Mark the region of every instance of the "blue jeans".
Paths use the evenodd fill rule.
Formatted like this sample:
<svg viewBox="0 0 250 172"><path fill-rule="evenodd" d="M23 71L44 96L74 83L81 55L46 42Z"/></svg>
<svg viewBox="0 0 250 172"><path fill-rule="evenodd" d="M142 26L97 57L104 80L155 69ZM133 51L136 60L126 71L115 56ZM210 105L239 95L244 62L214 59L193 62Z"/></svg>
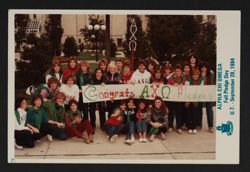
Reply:
<svg viewBox="0 0 250 172"><path fill-rule="evenodd" d="M143 120L139 120L136 122L137 132L146 132L147 130L147 124L145 119L141 119Z"/></svg>
<svg viewBox="0 0 250 172"><path fill-rule="evenodd" d="M106 125L106 129L108 136L109 134L109 138L110 138L114 135L119 133L121 130L123 126L124 125L116 126L110 125Z"/></svg>
<svg viewBox="0 0 250 172"><path fill-rule="evenodd" d="M134 135L135 131L135 121L130 121L128 122L129 130L127 134L126 139L131 139L131 135Z"/></svg>
<svg viewBox="0 0 250 172"><path fill-rule="evenodd" d="M213 114L212 103L210 102L206 102L205 104L207 116L208 127L211 128L209 127L213 127Z"/></svg>

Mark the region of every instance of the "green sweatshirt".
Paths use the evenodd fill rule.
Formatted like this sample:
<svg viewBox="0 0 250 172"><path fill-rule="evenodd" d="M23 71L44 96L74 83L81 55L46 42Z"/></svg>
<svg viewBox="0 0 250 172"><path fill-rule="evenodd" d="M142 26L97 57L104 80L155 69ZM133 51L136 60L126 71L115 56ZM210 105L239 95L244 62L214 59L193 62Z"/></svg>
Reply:
<svg viewBox="0 0 250 172"><path fill-rule="evenodd" d="M61 106L58 106L56 102L52 100L48 100L50 101L47 101L43 103L43 107L44 107L47 113L48 119L51 120L58 122L63 123L64 121L65 108Z"/></svg>
<svg viewBox="0 0 250 172"><path fill-rule="evenodd" d="M29 124L35 127L40 130L41 124L44 123L48 123L48 117L46 112L44 108L42 107L41 107L37 110L33 107L32 107L28 109L27 115L26 124Z"/></svg>

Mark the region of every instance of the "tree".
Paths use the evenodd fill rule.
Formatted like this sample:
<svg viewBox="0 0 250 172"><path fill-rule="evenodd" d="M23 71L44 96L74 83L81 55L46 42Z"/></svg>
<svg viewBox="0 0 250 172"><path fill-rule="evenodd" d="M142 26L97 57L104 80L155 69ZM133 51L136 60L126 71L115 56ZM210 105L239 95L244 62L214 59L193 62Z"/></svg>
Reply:
<svg viewBox="0 0 250 172"><path fill-rule="evenodd" d="M63 30L61 24L61 15L57 14L52 14L54 15L48 15L48 18L45 24L46 34L48 40L51 44L55 57L56 56L61 54L61 40L63 32Z"/></svg>
<svg viewBox="0 0 250 172"><path fill-rule="evenodd" d="M125 53L127 57L131 57L131 52L129 49L129 40L132 35L130 31L131 22L132 21L128 19L131 18L135 19L135 21L137 28L137 32L135 33L136 41L137 45L135 53L134 51L135 63L139 58L144 59L152 55L152 50L149 44L149 41L146 32L143 31L142 27L142 23L141 18L137 15L128 15L127 26L126 40L123 44L123 45L125 49Z"/></svg>
<svg viewBox="0 0 250 172"><path fill-rule="evenodd" d="M29 20L29 15L23 14L16 14L15 17L15 41L16 45L15 47L15 51L18 52L20 51L20 47L23 42L25 41L26 35L26 30L28 23L30 19Z"/></svg>
<svg viewBox="0 0 250 172"><path fill-rule="evenodd" d="M197 44L195 51L200 60L208 62L213 70L216 71L216 25L206 22L201 25L202 31L198 39Z"/></svg>
<svg viewBox="0 0 250 172"><path fill-rule="evenodd" d="M36 85L40 84L45 82L45 73L48 69L51 63L51 59L53 55L53 49L52 51L51 46L48 42L48 41L44 35L41 36L41 38L37 38L34 34L29 34L26 41L27 45L24 49L23 53L22 54L22 58L20 61L16 62L17 71L16 72L15 78L16 88L21 88L26 87L33 84Z"/></svg>
<svg viewBox="0 0 250 172"><path fill-rule="evenodd" d="M99 43L99 48L101 50L105 48L105 31L100 29L100 30L97 31L93 29L92 30L88 30L87 26L84 27L86 28L80 29L81 33L84 38L85 42L91 42L91 43L95 42ZM104 18L102 16L98 15L89 15L89 24L93 26L97 24L100 25L104 25L105 23ZM95 45L97 49L98 46L96 45ZM94 34L94 39L93 37ZM93 47L93 44L92 45Z"/></svg>
<svg viewBox="0 0 250 172"><path fill-rule="evenodd" d="M64 43L64 47L63 51L66 57L67 56L73 56L78 55L77 49L78 49L76 41L74 37L67 37Z"/></svg>
<svg viewBox="0 0 250 172"><path fill-rule="evenodd" d="M163 58L167 57L168 60L172 58L173 55L181 56L185 57L186 55L194 45L196 41L195 41L199 35L200 31L200 24L196 21L194 16L190 16L186 15L185 16L169 15L151 15L148 16L149 20L148 27L148 35L152 48L155 52L158 57L162 60L167 60Z"/></svg>

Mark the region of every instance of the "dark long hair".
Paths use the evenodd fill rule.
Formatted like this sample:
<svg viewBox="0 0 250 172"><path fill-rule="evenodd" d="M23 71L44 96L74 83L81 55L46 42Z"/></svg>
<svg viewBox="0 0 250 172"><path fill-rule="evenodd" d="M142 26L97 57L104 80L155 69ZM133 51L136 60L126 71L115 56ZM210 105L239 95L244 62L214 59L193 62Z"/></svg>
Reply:
<svg viewBox="0 0 250 172"><path fill-rule="evenodd" d="M15 103L15 110L16 110L20 107L23 100L26 100L27 103L27 99L23 97L18 97L20 98L16 98Z"/></svg>
<svg viewBox="0 0 250 172"><path fill-rule="evenodd" d="M209 64L206 62L202 62L199 67L200 72L201 70L201 68L206 67L207 69L206 74L207 84L211 84L211 72Z"/></svg>
<svg viewBox="0 0 250 172"><path fill-rule="evenodd" d="M166 114L168 112L167 107L165 103L161 97L157 96L156 96L154 100L155 103L156 100L160 100L162 104L161 107L161 109L160 109L163 114ZM154 102L153 107L153 109L156 109L155 104Z"/></svg>
<svg viewBox="0 0 250 172"><path fill-rule="evenodd" d="M105 79L104 75L103 74L103 70L102 72L101 68L96 68L92 76L93 80L97 80L96 75L96 73L99 69L101 71L102 75L100 80L104 81Z"/></svg>

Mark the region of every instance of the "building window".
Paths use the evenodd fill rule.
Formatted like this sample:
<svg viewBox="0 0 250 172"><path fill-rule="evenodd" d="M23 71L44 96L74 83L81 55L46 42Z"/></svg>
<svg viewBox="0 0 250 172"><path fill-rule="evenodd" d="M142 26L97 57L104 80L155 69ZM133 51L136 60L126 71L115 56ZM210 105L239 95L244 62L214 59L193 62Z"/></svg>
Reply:
<svg viewBox="0 0 250 172"><path fill-rule="evenodd" d="M41 21L37 19L34 19L30 21L29 22L27 26L26 31L27 34L32 33L40 33L40 29Z"/></svg>

